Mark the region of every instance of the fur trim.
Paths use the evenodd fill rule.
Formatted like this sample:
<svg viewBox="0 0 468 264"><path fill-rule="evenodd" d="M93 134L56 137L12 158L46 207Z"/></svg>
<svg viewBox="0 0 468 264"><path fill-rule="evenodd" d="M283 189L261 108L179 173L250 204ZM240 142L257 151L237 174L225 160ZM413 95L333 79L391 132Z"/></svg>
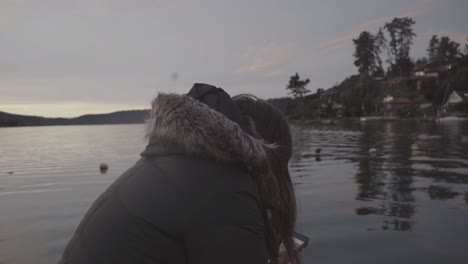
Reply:
<svg viewBox="0 0 468 264"><path fill-rule="evenodd" d="M257 173L265 173L269 168L267 155L275 146L264 143L260 140L250 136L240 128L238 124L230 120L220 113L212 109L206 105L190 97L182 95L160 93L152 102L152 108L149 119L147 121L147 131L146 135L150 142L165 145L176 145L181 147L184 153L191 155L223 162L234 163L240 164L244 167Z"/></svg>

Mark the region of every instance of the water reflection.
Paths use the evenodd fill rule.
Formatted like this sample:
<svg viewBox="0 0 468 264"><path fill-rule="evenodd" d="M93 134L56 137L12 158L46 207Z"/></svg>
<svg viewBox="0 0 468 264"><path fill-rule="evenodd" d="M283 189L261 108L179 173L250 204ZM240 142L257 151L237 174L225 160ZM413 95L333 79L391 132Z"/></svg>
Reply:
<svg viewBox="0 0 468 264"><path fill-rule="evenodd" d="M381 229L386 230L404 231L412 229L413 223L411 220L416 211L414 203L415 199L412 194L413 173L410 160L411 154L411 150L409 147L415 142L412 138L408 136L408 132L404 133L399 131L406 128L388 122L383 124L373 122L363 124L362 129L363 133L359 145L363 153L371 146L379 150L377 158L370 158L364 157L358 161L360 170L356 176L356 181L359 185L359 190L356 199L374 203L374 207L373 214L384 216L381 225Z"/></svg>
<svg viewBox="0 0 468 264"><path fill-rule="evenodd" d="M138 159L138 155L144 146L144 125L129 125L97 126L71 126L0 128L0 264L25 263L57 263L65 245L86 211L100 193ZM99 162L108 161L107 175L101 175Z"/></svg>
<svg viewBox="0 0 468 264"><path fill-rule="evenodd" d="M305 263L405 263L401 256L409 263L468 263L466 221L468 214L468 123L442 124L397 121L399 122L341 122L336 124L293 126L295 150L290 167L299 202L298 227L311 238L311 245L304 251ZM144 148L144 125L119 126L32 127L0 129L0 263L56 263L66 243L87 209L98 195L117 177L137 160L139 152ZM100 162L108 162L109 169L106 175L100 175L99 166ZM393 231L410 231L395 235ZM320 156L316 151L321 148ZM300 153L311 153L304 156Z"/></svg>
<svg viewBox="0 0 468 264"><path fill-rule="evenodd" d="M313 184L312 173L328 173L316 162L321 161L330 167L342 162L357 164L357 169L353 177L356 187L355 198L358 202L354 209L354 214L361 217L373 217L373 224L367 226L366 230L410 231L416 228L416 217L422 202L435 200L448 202L453 201L453 205L468 204L468 143L466 139L468 132L468 123L437 124L432 122L400 121L396 122L382 122L375 121L355 124L344 123L327 126L313 126L297 128L295 135L296 154L319 147L329 155L310 157L296 156L291 165L293 175L299 175L295 184ZM341 171L343 177L351 171Z"/></svg>
<svg viewBox="0 0 468 264"><path fill-rule="evenodd" d="M431 199L444 200L452 199L461 194L459 193L454 191L450 188L442 186L436 186L432 185L428 187L427 191Z"/></svg>

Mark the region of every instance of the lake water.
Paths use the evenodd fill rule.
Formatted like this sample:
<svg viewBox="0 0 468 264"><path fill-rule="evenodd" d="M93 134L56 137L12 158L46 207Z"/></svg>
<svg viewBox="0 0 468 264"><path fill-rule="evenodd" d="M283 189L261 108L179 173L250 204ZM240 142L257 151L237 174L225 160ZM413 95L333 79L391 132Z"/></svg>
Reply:
<svg viewBox="0 0 468 264"><path fill-rule="evenodd" d="M290 165L299 205L298 230L311 238L311 242L304 252L304 263L468 263L468 123L459 122L438 124L430 122L400 121L386 122L372 121L363 123L354 122L322 125L295 125L293 129L295 140L295 153ZM66 243L87 209L96 197L127 168L134 164L145 145L143 137L144 125L0 128L0 263L53 263L58 260ZM101 162L109 163L108 174L101 174L98 167ZM321 148L321 155L315 155L316 148Z"/></svg>

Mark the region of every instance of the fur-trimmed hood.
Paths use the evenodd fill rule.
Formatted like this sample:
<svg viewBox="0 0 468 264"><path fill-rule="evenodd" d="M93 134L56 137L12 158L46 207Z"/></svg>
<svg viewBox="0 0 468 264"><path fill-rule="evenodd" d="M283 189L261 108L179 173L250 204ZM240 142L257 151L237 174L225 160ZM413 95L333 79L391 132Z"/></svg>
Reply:
<svg viewBox="0 0 468 264"><path fill-rule="evenodd" d="M182 95L160 93L152 102L152 107L149 118L147 121L147 129L146 136L149 140L150 145L155 144L168 147L175 146L187 155L194 156L217 161L238 164L247 169L252 170L258 173L265 173L269 170L268 161L268 157L269 150L273 149L274 145L265 144L260 140L250 136L240 128L238 124L230 120L220 113L212 109L208 106L190 97Z"/></svg>

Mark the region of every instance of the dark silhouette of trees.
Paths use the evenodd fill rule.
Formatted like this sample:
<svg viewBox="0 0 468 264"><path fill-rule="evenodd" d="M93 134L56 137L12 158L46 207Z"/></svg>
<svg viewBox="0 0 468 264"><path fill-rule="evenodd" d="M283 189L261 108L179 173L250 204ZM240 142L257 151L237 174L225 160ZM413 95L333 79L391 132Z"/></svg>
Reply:
<svg viewBox="0 0 468 264"><path fill-rule="evenodd" d="M378 38L380 36L375 36L367 31L362 31L357 39L353 39L355 46L355 53L352 55L357 59L353 62L358 68L360 75L364 74L366 75L373 76L377 75L382 76L382 71L383 73L380 57L380 42Z"/></svg>
<svg viewBox="0 0 468 264"><path fill-rule="evenodd" d="M384 45L384 47L387 51L388 58L387 62L390 64L389 72L391 75L408 76L412 69L413 64L409 55L410 50L413 40L416 35L413 29L415 22L412 18L406 17L402 18L395 18L390 22L386 22L383 29L388 33L388 42L382 30L380 32L381 41Z"/></svg>
<svg viewBox="0 0 468 264"><path fill-rule="evenodd" d="M295 75L291 76L288 84L286 88L288 90L290 90L290 94L293 94L294 97L298 97L303 98L304 94L306 94L310 92L310 90L306 89L306 86L310 83L310 79L301 80L299 75L297 72Z"/></svg>
<svg viewBox="0 0 468 264"><path fill-rule="evenodd" d="M433 35L430 40L429 42L429 46L427 50L427 54L429 59L429 61L435 60L433 59L437 56L438 52L439 39L438 39L437 35Z"/></svg>
<svg viewBox="0 0 468 264"><path fill-rule="evenodd" d="M427 64L428 62L427 58L425 57L421 57L423 58L418 58L415 63L418 64Z"/></svg>
<svg viewBox="0 0 468 264"><path fill-rule="evenodd" d="M465 45L464 52L466 57L468 57L468 36L467 39L467 43Z"/></svg>
<svg viewBox="0 0 468 264"><path fill-rule="evenodd" d="M429 46L427 50L428 52L429 62L435 64L441 64L453 61L460 55L460 49L459 51L460 44L451 40L448 36L443 36L439 39L437 35L433 35L429 42Z"/></svg>
<svg viewBox="0 0 468 264"><path fill-rule="evenodd" d="M452 90L465 90L468 78L468 41L462 46L446 36L433 35L429 42L427 50L427 56L418 59L410 57L410 50L416 35L413 29L415 22L411 17L396 17L378 30L377 34L366 31L361 32L353 41L354 47L354 64L358 69L359 74L351 76L325 92L320 88L315 95L308 96L302 100L291 100L291 104L287 105L287 113L295 118L303 117L310 118L325 116L332 111L331 106L336 105L340 110L340 116L361 116L383 114L383 108L382 97L387 90L393 89L397 92L422 95L435 106L442 105L448 87ZM296 98L303 98L305 94L311 92L305 88L310 83L309 79L301 80L298 73L290 77L289 83L286 88ZM414 116L435 114L435 108L429 108L423 111L417 107L410 106L399 114L406 117L410 114ZM418 72L428 70L437 72L437 78L432 74L422 78ZM410 78L392 78L397 77L409 77L415 64L421 64L414 76ZM458 63L452 67L438 67L455 61ZM381 57L383 51L385 59ZM387 63L383 66L383 60ZM466 107L461 110L466 111Z"/></svg>

